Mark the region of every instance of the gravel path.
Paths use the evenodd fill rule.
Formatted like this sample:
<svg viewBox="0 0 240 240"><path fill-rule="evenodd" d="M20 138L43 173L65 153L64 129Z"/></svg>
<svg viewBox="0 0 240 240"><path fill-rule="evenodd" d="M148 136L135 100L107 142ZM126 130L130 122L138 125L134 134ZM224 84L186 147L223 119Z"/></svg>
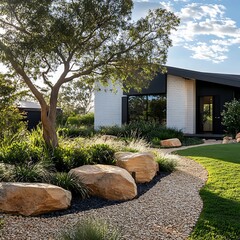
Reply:
<svg viewBox="0 0 240 240"><path fill-rule="evenodd" d="M2 215L5 223L0 235L0 239L5 240L31 240L36 239L40 240L55 239L59 239L59 233L65 229L70 228L77 222L88 217L93 217L107 220L107 222L121 230L124 239L129 240L163 240L171 239L178 240L187 238L196 223L202 208L202 202L198 194L199 190L204 184L207 178L207 172L200 165L193 161L188 159L178 157L178 170L168 175L158 174L150 184L142 184L138 186L139 197L131 201L123 202L112 202L95 198L88 199L83 201L75 201L71 209L61 212L45 215L38 217L27 217L6 215Z"/></svg>

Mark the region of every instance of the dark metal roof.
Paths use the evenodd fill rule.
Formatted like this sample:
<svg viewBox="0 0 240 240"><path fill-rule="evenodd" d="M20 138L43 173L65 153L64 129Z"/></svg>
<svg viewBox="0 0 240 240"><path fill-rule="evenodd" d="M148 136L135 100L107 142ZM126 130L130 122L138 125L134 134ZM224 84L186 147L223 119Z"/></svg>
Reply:
<svg viewBox="0 0 240 240"><path fill-rule="evenodd" d="M215 83L225 85L236 87L240 87L240 75L223 74L217 73L210 73L200 72L189 70L172 67L167 67L168 72L167 73L167 74L181 77L186 78L198 80Z"/></svg>

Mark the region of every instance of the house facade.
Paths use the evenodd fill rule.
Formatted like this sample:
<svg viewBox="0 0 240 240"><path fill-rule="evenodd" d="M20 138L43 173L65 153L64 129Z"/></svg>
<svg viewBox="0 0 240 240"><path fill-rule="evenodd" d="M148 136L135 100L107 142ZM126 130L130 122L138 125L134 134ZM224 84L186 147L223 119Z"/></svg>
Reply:
<svg viewBox="0 0 240 240"><path fill-rule="evenodd" d="M169 127L180 129L186 134L201 134L205 133L222 134L224 129L221 123L221 113L224 108L225 102L240 98L240 75L236 75L198 72L171 67L167 67L167 74L158 74L151 82L148 88L143 90L139 93L132 90L128 92L124 92L119 85L116 92L111 85L107 87L101 87L101 90L95 92L95 100L94 104L95 112L95 129L104 126L111 126L116 125L120 126L131 121L149 121L153 120Z"/></svg>

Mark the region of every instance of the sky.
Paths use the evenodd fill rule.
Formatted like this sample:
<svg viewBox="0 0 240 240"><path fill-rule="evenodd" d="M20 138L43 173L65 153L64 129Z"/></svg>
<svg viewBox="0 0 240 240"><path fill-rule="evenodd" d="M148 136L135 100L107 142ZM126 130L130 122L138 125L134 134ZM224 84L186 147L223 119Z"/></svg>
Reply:
<svg viewBox="0 0 240 240"><path fill-rule="evenodd" d="M167 65L181 68L204 72L209 72L233 74L240 74L240 0L134 0L133 19L136 20L146 15L149 9L164 8L176 14L182 20L177 30L170 35L173 42L173 46L169 49Z"/></svg>

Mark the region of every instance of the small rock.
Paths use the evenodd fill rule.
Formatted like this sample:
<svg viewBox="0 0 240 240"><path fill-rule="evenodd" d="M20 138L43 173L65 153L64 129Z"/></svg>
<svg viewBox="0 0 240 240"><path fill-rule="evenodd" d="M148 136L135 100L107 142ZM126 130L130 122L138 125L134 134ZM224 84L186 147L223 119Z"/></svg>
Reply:
<svg viewBox="0 0 240 240"><path fill-rule="evenodd" d="M171 138L173 139L168 139L160 141L160 145L164 147L180 147L182 146L181 141L177 138Z"/></svg>

